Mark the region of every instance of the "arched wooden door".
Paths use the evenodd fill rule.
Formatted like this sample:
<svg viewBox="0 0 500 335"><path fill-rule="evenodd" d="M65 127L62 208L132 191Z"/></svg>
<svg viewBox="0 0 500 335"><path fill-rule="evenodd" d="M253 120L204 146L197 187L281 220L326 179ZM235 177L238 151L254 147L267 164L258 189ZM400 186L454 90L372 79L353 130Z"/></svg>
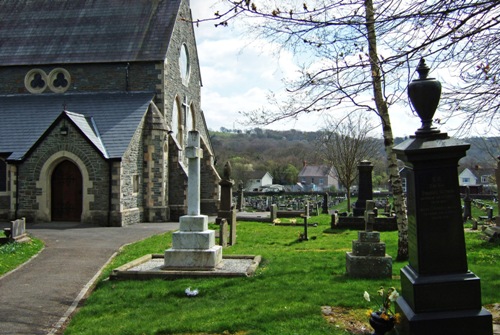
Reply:
<svg viewBox="0 0 500 335"><path fill-rule="evenodd" d="M81 172L75 164L67 160L65 160L58 164L54 170L51 179L51 205L52 221L81 221L82 205L82 193L83 185Z"/></svg>

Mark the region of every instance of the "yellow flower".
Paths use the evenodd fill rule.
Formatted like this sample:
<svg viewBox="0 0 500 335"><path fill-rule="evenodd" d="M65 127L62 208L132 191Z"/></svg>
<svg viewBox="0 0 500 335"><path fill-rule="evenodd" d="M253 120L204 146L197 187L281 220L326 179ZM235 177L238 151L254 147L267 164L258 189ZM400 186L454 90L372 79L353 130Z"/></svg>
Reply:
<svg viewBox="0 0 500 335"><path fill-rule="evenodd" d="M401 316L400 313L396 313L394 316L395 323L398 324L399 324L401 320Z"/></svg>
<svg viewBox="0 0 500 335"><path fill-rule="evenodd" d="M381 313L380 316L381 318L387 321L389 320L389 316L385 313Z"/></svg>
<svg viewBox="0 0 500 335"><path fill-rule="evenodd" d="M366 314L369 318L373 312L372 308L371 310L370 308L369 310L367 310Z"/></svg>

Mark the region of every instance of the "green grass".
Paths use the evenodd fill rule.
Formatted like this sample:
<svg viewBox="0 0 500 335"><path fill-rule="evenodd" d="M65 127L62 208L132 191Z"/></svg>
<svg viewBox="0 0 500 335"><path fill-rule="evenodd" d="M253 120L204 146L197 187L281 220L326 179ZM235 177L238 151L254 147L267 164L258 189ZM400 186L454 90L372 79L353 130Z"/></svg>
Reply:
<svg viewBox="0 0 500 335"><path fill-rule="evenodd" d="M32 238L30 242L22 243L13 242L2 245L0 245L0 276L8 272L13 270L30 259L42 250L44 245L42 241Z"/></svg>
<svg viewBox="0 0 500 335"><path fill-rule="evenodd" d="M304 228L289 226L274 226L269 224L253 222L242 222L238 224L238 240L236 245L224 249L224 255L237 254L260 254L264 259L253 278L222 278L184 279L172 281L153 280L140 282L134 281L101 281L66 330L65 334L294 334L348 334L344 329L326 321L321 314L321 305L346 307L364 321L366 308L371 308L363 298L363 292L367 290L374 294L380 285L387 287L394 286L400 291L400 281L396 279L369 280L348 278L345 274L345 253L351 250L351 241L357 238L357 231L329 231L329 215L311 218L311 222L318 222L319 226L309 228L309 241L299 242L298 237ZM500 255L500 247L480 240L478 233L466 233L470 269L480 277L484 304L500 302L500 284L497 272ZM171 245L171 234L159 235L124 248L104 274L109 274L112 269L148 253L161 253ZM381 237L387 246L387 253L396 256L397 232L382 232ZM185 297L184 290L188 287L199 289L200 294L194 298ZM399 276L399 270L407 262L393 262L393 276Z"/></svg>

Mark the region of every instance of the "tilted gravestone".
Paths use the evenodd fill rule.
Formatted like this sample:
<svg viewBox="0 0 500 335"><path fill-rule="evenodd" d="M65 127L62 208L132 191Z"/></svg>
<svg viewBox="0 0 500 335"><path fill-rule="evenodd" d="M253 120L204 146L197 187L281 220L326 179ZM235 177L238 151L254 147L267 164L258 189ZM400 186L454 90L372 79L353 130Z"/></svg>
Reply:
<svg viewBox="0 0 500 335"><path fill-rule="evenodd" d="M492 335L492 315L482 307L481 298L480 279L468 270L457 167L459 159L464 156L470 145L458 140L452 139L431 125L440 98L441 86L438 81L427 78L428 68L422 58L417 70L421 78L412 81L408 90L411 102L421 119L422 127L409 139L393 149L409 171L407 182L409 264L401 269L401 283L402 293L397 302L397 309L402 314L401 322L396 326L399 335L439 335L446 334L463 335L467 334L484 335Z"/></svg>

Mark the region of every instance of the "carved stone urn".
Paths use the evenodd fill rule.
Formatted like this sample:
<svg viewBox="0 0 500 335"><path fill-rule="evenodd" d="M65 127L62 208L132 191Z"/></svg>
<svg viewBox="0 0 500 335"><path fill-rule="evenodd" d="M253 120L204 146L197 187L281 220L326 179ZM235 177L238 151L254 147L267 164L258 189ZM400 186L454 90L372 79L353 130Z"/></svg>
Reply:
<svg viewBox="0 0 500 335"><path fill-rule="evenodd" d="M426 64L424 59L422 57L416 70L419 75L419 79L415 79L409 84L408 93L411 103L422 121L422 127L417 130L415 134L418 136L421 135L426 136L439 133L440 131L436 128L432 126L433 117L439 103L441 92L441 83L434 78L428 78L429 68Z"/></svg>

